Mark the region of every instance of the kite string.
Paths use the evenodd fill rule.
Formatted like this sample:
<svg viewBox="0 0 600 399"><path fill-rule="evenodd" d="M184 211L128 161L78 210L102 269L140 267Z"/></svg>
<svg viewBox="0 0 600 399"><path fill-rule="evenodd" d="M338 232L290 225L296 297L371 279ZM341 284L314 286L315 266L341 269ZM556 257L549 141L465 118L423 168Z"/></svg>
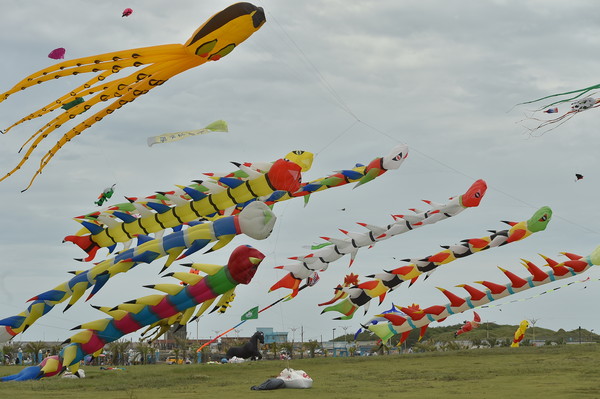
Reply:
<svg viewBox="0 0 600 399"><path fill-rule="evenodd" d="M432 157L412 146L409 149L418 153L424 157L456 173L474 181L478 179L461 171L439 160ZM538 209L538 207L526 201L492 185L488 185L488 188L516 201L533 209ZM570 224L578 227L590 233L600 234L600 232L574 222L558 215L553 215L554 218L559 219ZM358 122L372 129L376 132L399 143L403 142L385 132L363 121Z"/></svg>
<svg viewBox="0 0 600 399"><path fill-rule="evenodd" d="M600 281L600 278L596 278L592 279L588 277L587 279L581 280L572 281L568 283L543 291L535 295L530 296L525 298L518 299L514 299L506 302L489 304L480 306L472 309L478 309L499 307L510 304L529 300L534 299L548 293L550 293L577 283L585 283L593 281ZM584 289L588 287L586 286Z"/></svg>
<svg viewBox="0 0 600 399"><path fill-rule="evenodd" d="M302 60L308 65L324 88L328 91L337 102L341 109L342 109L350 115L356 120L360 120L335 89L327 80L324 76L301 48L287 32L274 16L269 12L270 19L272 19L281 30L285 36L298 52L301 56Z"/></svg>
<svg viewBox="0 0 600 399"><path fill-rule="evenodd" d="M324 76L297 43L288 33L275 17L269 12L270 16L289 41L308 65L318 80L334 98L342 109L354 118L354 122L318 151L316 152L315 157L348 132L352 128L359 123L388 138L397 143L403 143L402 141L393 136L362 120L358 117ZM432 157L412 146L410 150L416 152L428 159L456 173L474 181L477 179L439 160ZM537 209L538 207L523 200L505 191L493 186L487 186L491 189L533 209ZM600 232L594 230L557 215L553 217L560 219L573 225L579 227L588 232L600 234ZM596 87L590 87L585 93Z"/></svg>
<svg viewBox="0 0 600 399"><path fill-rule="evenodd" d="M315 153L315 158L323 151L336 141L347 134L356 124L361 123L360 119L339 93L334 88L307 55L293 38L289 35L287 31L271 13L269 13L270 17L275 23L278 28L282 31L285 37L294 47L302 60L308 65L311 72L316 76L317 80L333 98L337 104L336 105L353 118L352 124L343 130L329 142L323 146L320 150Z"/></svg>
<svg viewBox="0 0 600 399"><path fill-rule="evenodd" d="M323 151L327 148L332 144L342 137L346 135L348 131L352 129L355 125L361 122L360 120L356 119L349 125L349 126L344 129L335 137L328 143L324 145L321 149L315 152L315 158Z"/></svg>

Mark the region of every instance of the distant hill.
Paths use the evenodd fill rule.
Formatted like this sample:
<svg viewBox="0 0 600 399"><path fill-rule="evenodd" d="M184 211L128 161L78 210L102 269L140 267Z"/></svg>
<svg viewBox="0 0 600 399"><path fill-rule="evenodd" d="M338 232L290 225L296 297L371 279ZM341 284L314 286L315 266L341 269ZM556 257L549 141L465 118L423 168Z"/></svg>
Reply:
<svg viewBox="0 0 600 399"><path fill-rule="evenodd" d="M496 341L495 345L499 345L503 342L512 341L514 334L519 325L501 325L494 323L487 323L483 322L479 327L456 338L454 336L455 332L461 328L463 324L459 324L442 327L429 327L421 341L431 340L435 342L470 341L474 343L485 343L482 341ZM561 329L557 331L530 325L523 340L522 345L529 345L534 339L539 346L543 342L553 342L559 344L587 342L600 342L600 335L586 329L580 328L568 331ZM372 341L378 338L369 331L364 331L357 336L357 341ZM418 342L419 330L413 330L406 342L406 346L410 347ZM355 340L351 334L336 337L335 342L351 341ZM395 336L390 341L390 346L398 344L400 336Z"/></svg>

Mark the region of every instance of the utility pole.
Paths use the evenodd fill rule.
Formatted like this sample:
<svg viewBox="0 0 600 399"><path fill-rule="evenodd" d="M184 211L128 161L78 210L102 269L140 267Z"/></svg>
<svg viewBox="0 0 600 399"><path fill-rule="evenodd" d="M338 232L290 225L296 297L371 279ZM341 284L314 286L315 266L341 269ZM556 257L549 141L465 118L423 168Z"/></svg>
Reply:
<svg viewBox="0 0 600 399"><path fill-rule="evenodd" d="M295 337L295 331L299 328L295 327L292 327L294 328L290 328L290 329L292 332L293 333L292 344L290 356L293 358L294 349Z"/></svg>
<svg viewBox="0 0 600 399"><path fill-rule="evenodd" d="M332 333L332 347L333 357L336 357L335 346L335 332L336 328L333 328Z"/></svg>
<svg viewBox="0 0 600 399"><path fill-rule="evenodd" d="M303 359L303 351L304 353L303 347L304 343L303 334L303 328L302 324L300 328L301 330L301 353L300 358Z"/></svg>

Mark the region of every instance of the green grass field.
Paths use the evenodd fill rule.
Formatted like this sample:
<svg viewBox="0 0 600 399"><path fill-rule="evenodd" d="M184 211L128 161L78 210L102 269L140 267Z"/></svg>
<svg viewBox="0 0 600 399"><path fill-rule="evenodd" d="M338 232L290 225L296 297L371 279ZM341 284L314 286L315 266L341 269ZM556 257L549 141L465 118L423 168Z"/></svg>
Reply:
<svg viewBox="0 0 600 399"><path fill-rule="evenodd" d="M368 357L299 359L287 361L274 360L237 364L165 365L130 366L124 371L105 371L95 367L84 367L87 379L66 379L55 377L40 381L0 383L0 398L65 398L106 399L205 398L228 399L255 397L328 399L369 398L538 398L600 398L600 344L484 349ZM288 366L308 373L315 380L312 389L283 389L271 391L253 391L249 388L277 375L281 370ZM15 366L0 367L0 375L13 374L22 368Z"/></svg>

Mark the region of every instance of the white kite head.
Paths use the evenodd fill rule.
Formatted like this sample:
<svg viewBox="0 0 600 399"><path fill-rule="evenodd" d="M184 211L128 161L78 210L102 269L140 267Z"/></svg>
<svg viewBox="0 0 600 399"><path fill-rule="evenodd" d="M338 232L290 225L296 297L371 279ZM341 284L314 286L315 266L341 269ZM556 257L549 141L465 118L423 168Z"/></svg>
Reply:
<svg viewBox="0 0 600 399"><path fill-rule="evenodd" d="M3 344L9 341L13 338L13 335L8 332L7 327L3 326L0 326L0 344Z"/></svg>
<svg viewBox="0 0 600 399"><path fill-rule="evenodd" d="M572 110L577 112L589 109L593 107L596 103L597 101L595 98L591 97L586 97L577 100L571 103L571 108Z"/></svg>
<svg viewBox="0 0 600 399"><path fill-rule="evenodd" d="M408 155L408 146L404 144L400 144L392 149L392 150L388 155L384 156L382 161L382 165L385 170L391 170L398 169L401 165L404 160Z"/></svg>
<svg viewBox="0 0 600 399"><path fill-rule="evenodd" d="M239 223L242 233L252 238L259 240L266 239L272 232L276 219L275 215L265 203L258 201L253 201L244 208L238 216Z"/></svg>

